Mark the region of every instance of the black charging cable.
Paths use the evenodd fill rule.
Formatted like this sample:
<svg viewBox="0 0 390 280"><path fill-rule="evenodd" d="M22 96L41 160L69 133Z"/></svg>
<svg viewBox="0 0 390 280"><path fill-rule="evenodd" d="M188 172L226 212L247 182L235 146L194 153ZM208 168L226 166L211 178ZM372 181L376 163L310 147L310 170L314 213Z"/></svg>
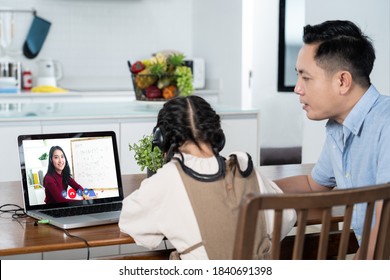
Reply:
<svg viewBox="0 0 390 280"><path fill-rule="evenodd" d="M51 226L64 232L66 236L77 239L83 241L87 250L87 256L86 260L89 260L90 258L90 245L87 240L79 236L71 234L68 230L64 229L52 224L50 224L50 221L46 220L41 220L44 221L42 224L47 224ZM36 227L39 223L40 225L40 221L36 221L34 225L36 225Z"/></svg>
<svg viewBox="0 0 390 280"><path fill-rule="evenodd" d="M62 229L63 231L68 237L78 239L82 241L83 241L86 246L87 252L87 256L86 260L89 260L90 258L90 246L87 240L79 236L74 235L69 233L68 230L64 229Z"/></svg>
<svg viewBox="0 0 390 280"><path fill-rule="evenodd" d="M12 204L5 204L0 206L0 213L9 213L13 214L10 216L14 219L24 218L28 216L27 215L24 210L25 209L19 206L20 205Z"/></svg>
<svg viewBox="0 0 390 280"><path fill-rule="evenodd" d="M14 204L5 204L0 206L0 213L12 213L11 217L15 220L20 224L22 223L18 220L21 218L25 218L28 217L23 208L18 205ZM90 246L87 240L81 237L71 234L65 229L60 228L56 226L52 225L53 226L63 231L68 237L78 239L82 241L83 241L86 246L87 252L87 260L91 259L90 258ZM40 221L35 221L33 226L37 226L40 224L48 224L48 222L44 223L40 223Z"/></svg>

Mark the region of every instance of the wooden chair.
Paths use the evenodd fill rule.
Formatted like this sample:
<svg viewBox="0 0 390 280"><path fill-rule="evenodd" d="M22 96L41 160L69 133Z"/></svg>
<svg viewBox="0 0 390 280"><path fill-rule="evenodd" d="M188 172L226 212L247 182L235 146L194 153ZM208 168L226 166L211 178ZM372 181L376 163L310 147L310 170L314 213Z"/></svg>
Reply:
<svg viewBox="0 0 390 280"><path fill-rule="evenodd" d="M307 223L307 218L310 211L321 211L321 230L319 234L318 247L316 259L325 259L329 256L327 250L335 244L330 244L329 240L334 239L335 232L331 231L332 215L332 209L335 207L345 206L345 209L342 228L337 238L337 259L345 259L348 249L348 244L351 240L350 229L353 206L358 203L367 203L367 207L363 231L360 248L360 259L366 259L372 219L376 201L383 200L383 205L376 245L374 255L374 259L389 259L390 255L390 183L381 185L371 186L346 190L335 190L327 192L305 193L296 194L288 193L277 195L259 195L251 194L245 197L241 205L237 228L235 245L233 259L251 259L253 250L257 216L259 210L272 209L275 211L272 238L271 259L279 259L284 252L283 244L280 240L282 215L283 209L295 209L297 213L296 236L287 236L294 238L292 253L292 259L303 259L306 238L305 231Z"/></svg>

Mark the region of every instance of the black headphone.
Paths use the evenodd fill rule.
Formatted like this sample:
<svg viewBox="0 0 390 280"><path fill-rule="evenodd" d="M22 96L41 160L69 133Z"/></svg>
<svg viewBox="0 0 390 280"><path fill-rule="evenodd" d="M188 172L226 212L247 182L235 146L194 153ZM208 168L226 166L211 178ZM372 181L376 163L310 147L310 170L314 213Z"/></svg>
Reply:
<svg viewBox="0 0 390 280"><path fill-rule="evenodd" d="M154 147L158 147L161 151L164 151L164 148L166 144L165 135L165 129L161 126L156 126L153 130L152 149L152 153L154 148ZM219 153L224 147L226 142L226 139L224 133L222 129L220 129L217 133L218 138L216 142L213 147L213 149L217 150L215 152Z"/></svg>
<svg viewBox="0 0 390 280"><path fill-rule="evenodd" d="M179 163L184 172L195 180L203 182L212 182L217 180L220 178L225 176L226 167L225 158L219 155L215 155L218 162L218 170L216 173L212 174L203 174L199 173L188 167L184 164L183 156L180 152L181 156L181 159L174 157Z"/></svg>
<svg viewBox="0 0 390 280"><path fill-rule="evenodd" d="M219 166L218 171L214 174L201 174L193 170L185 165L184 162L183 155L181 155L182 158L180 159L176 157L175 158L179 163L186 174L195 179L199 181L206 182L210 182L215 181L224 176L226 168L225 163L225 158L219 155L219 152L224 148L226 140L225 141L225 136L222 129L219 129L217 136L217 140L213 147ZM153 129L152 148L152 154L154 150L154 147L158 147L162 151L164 152L164 148L166 144L165 129L161 126L157 126Z"/></svg>
<svg viewBox="0 0 390 280"><path fill-rule="evenodd" d="M180 152L181 158L181 159L174 157L179 163L185 173L194 179L203 182L212 182L217 180L220 178L225 176L226 168L226 159L220 155L216 155L216 156L218 163L219 168L217 172L214 174L201 174L186 166L184 163L183 155ZM247 153L246 153L248 157L248 165L246 169L247 170L241 170L239 163L237 161L237 156L234 154L230 155L230 157L234 157L236 160L238 167L239 172L242 177L245 178L249 176L252 173L253 169L253 162L251 156Z"/></svg>
<svg viewBox="0 0 390 280"><path fill-rule="evenodd" d="M156 126L153 130L152 148L152 151L153 153L154 147L158 147L162 152L165 145L165 131L162 127Z"/></svg>

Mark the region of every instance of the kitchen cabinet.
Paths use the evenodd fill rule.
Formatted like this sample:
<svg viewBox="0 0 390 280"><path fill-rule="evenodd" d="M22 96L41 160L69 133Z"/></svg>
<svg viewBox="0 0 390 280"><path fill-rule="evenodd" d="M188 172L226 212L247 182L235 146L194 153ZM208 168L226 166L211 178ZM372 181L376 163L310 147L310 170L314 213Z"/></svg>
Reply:
<svg viewBox="0 0 390 280"><path fill-rule="evenodd" d="M147 170L141 171L139 166L136 163L134 159L134 153L129 151L129 144L133 144L137 142L145 135L151 134L156 123L156 117L150 117L152 118L136 119L137 120L128 119L121 123L120 140L120 146L121 154L120 158L121 174L131 174L145 172Z"/></svg>
<svg viewBox="0 0 390 280"><path fill-rule="evenodd" d="M18 122L2 123L0 120L0 136L1 134L0 155L1 158L0 163L0 181L7 181L20 180L21 177L20 172L19 158L17 142L17 138L21 133L30 134L36 134L41 133L41 126L39 121L23 122Z"/></svg>
<svg viewBox="0 0 390 280"><path fill-rule="evenodd" d="M227 156L230 152L241 151L249 153L252 157L254 164L258 166L259 164L259 156L260 154L259 149L260 145L258 136L259 122L259 117L256 113L250 114L243 114L239 113L231 114L225 114L221 113L221 124L225 134L226 139L226 143L224 148L221 152L222 156Z"/></svg>

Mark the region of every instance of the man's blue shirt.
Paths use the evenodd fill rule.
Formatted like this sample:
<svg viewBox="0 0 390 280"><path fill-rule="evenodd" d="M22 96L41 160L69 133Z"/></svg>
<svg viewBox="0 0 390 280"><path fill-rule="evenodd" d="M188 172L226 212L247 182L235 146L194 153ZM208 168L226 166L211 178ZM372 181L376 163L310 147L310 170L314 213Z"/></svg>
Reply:
<svg viewBox="0 0 390 280"><path fill-rule="evenodd" d="M335 186L339 189L346 189L390 182L390 96L381 95L372 84L367 91L360 99L345 119L342 125L333 120L328 121L326 127L326 140L322 151L318 161L312 171L312 177L318 184L331 187ZM352 223L355 233L359 240L361 236L364 219L365 205L360 205L355 208Z"/></svg>

